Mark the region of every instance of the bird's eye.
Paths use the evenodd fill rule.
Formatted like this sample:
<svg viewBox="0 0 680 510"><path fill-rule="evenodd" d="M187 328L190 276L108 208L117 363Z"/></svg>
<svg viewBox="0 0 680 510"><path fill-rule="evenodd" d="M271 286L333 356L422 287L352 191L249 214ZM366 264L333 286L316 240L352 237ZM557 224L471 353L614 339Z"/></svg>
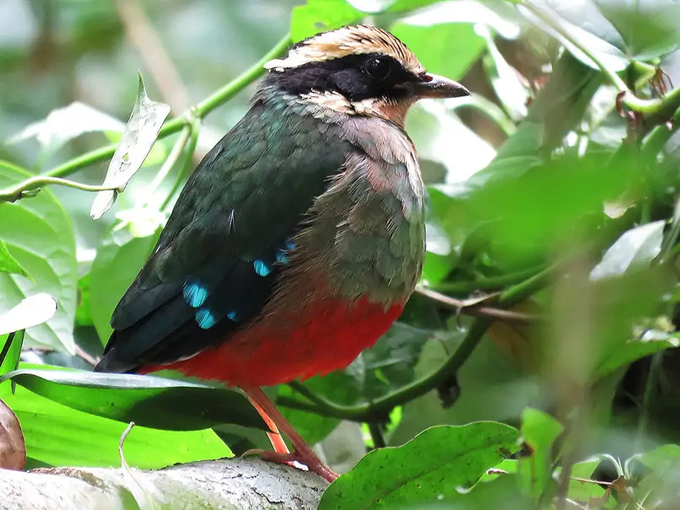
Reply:
<svg viewBox="0 0 680 510"><path fill-rule="evenodd" d="M392 68L390 61L386 58L374 57L369 60L366 64L365 69L368 75L377 80L382 80L388 77L391 72Z"/></svg>

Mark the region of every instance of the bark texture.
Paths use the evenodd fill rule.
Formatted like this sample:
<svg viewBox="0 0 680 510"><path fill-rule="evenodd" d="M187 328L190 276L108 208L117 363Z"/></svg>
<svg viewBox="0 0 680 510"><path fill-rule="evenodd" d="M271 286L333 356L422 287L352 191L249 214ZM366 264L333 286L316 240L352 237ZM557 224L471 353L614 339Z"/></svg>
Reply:
<svg viewBox="0 0 680 510"><path fill-rule="evenodd" d="M50 510L77 509L81 510L176 509L266 510L272 509L315 510L320 498L328 483L315 475L291 467L265 462L256 458L237 458L200 462L171 467L156 471L92 468L59 468L43 469L27 472L0 470L0 510Z"/></svg>

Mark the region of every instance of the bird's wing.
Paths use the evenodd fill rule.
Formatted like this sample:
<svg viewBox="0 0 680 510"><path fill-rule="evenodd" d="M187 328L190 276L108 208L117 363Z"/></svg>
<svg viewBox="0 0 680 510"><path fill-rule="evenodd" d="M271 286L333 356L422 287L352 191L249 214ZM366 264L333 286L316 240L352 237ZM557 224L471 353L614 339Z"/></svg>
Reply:
<svg viewBox="0 0 680 510"><path fill-rule="evenodd" d="M206 155L185 187L153 253L114 311L111 323L114 331L97 371L131 371L142 365L170 363L193 355L221 341L255 317L270 297L281 266L285 265L294 235L313 201L327 188L329 178L338 173L344 162L346 150L339 138L329 146L329 127L321 125L319 120L270 109L255 105L241 122Z"/></svg>

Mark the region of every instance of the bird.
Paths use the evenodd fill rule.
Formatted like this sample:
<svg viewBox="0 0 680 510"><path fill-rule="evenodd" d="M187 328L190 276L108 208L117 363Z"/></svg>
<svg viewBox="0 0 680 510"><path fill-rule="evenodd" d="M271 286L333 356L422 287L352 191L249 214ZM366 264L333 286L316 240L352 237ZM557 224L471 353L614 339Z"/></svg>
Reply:
<svg viewBox="0 0 680 510"><path fill-rule="evenodd" d="M464 97L470 94L464 86L447 78L428 73L408 47L388 31L370 25L352 25L316 34L291 46L286 54L265 64L266 72L253 96L248 112L205 156L185 184L151 255L111 315L112 334L95 371L145 374L160 370L175 370L183 374L240 388L268 423L274 451L260 452L265 460L303 464L330 482L339 476L323 463L260 388L307 378L347 367L363 350L373 346L399 316L420 278L425 254L424 186L414 145L404 128L407 111L419 99ZM287 437L292 447L290 452L280 434Z"/></svg>

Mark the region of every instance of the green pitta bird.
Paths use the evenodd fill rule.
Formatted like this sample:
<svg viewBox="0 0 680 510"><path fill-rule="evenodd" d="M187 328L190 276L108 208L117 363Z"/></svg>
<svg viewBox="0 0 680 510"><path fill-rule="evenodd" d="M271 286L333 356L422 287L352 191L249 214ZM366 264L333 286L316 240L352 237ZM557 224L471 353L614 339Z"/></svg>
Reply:
<svg viewBox="0 0 680 510"><path fill-rule="evenodd" d="M150 258L116 308L111 321L114 331L96 371L145 373L170 368L191 376L220 381L242 389L269 423L288 437L294 449L290 454L280 436L271 436L276 450L263 457L284 462L299 461L328 480L335 478L259 388L344 368L383 334L400 314L420 277L425 249L423 185L414 147L403 126L409 106L421 98L463 97L470 93L457 82L427 73L411 51L393 35L378 28L362 25L345 27L311 37L291 47L286 57L271 61L246 115L206 156L186 184Z"/></svg>

